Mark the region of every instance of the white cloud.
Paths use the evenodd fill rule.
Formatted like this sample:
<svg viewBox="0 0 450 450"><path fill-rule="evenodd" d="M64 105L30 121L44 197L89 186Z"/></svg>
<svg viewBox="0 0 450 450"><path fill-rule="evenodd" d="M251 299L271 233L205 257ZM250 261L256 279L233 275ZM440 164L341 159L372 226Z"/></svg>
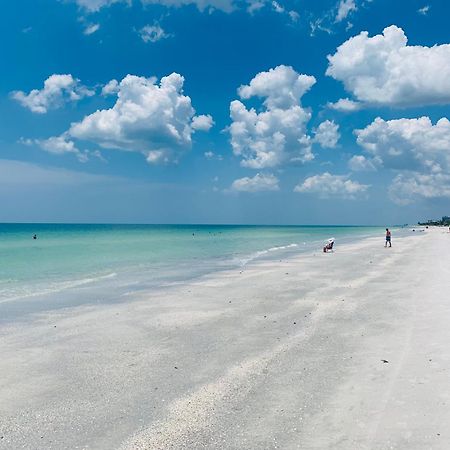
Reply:
<svg viewBox="0 0 450 450"><path fill-rule="evenodd" d="M293 22L298 22L298 21L300 18L300 14L297 12L293 10L292 10L288 12L288 14L290 18Z"/></svg>
<svg viewBox="0 0 450 450"><path fill-rule="evenodd" d="M334 123L334 121L326 120L319 125L315 131L315 136L314 141L321 145L321 147L326 148L336 148L337 144L340 137L339 129L339 125Z"/></svg>
<svg viewBox="0 0 450 450"><path fill-rule="evenodd" d="M355 131L358 143L369 156L369 160L360 155L362 165L366 162L374 168L383 167L395 170L397 174L389 190L391 199L398 204L407 204L413 202L415 198L429 198L449 197L450 189L450 121L446 118L441 118L434 126L429 117L422 117L417 119L402 119L386 121L380 118L376 119L364 129ZM350 161L357 169L359 161L355 155Z"/></svg>
<svg viewBox="0 0 450 450"><path fill-rule="evenodd" d="M141 0L141 4L156 4L168 7L180 7L186 5L194 5L201 11L208 11L216 9L226 12L232 12L237 6L237 0ZM78 5L86 11L90 13L98 12L101 8L113 5L113 4L120 3L131 5L132 1L130 0L75 0ZM252 1L248 0L245 4L252 5Z"/></svg>
<svg viewBox="0 0 450 450"><path fill-rule="evenodd" d="M211 115L199 115L193 117L191 126L193 130L200 131L209 131L212 127L214 125L214 121Z"/></svg>
<svg viewBox="0 0 450 450"><path fill-rule="evenodd" d="M362 106L361 103L356 102L347 98L343 98L338 100L338 101L334 103L328 102L327 104L327 108L342 112L352 112L360 110Z"/></svg>
<svg viewBox="0 0 450 450"><path fill-rule="evenodd" d="M216 160L221 161L223 160L223 156L219 154L217 154L211 151L206 151L208 152L204 152L204 155L207 160Z"/></svg>
<svg viewBox="0 0 450 450"><path fill-rule="evenodd" d="M139 34L142 40L146 43L150 42L155 43L163 39L171 37L172 35L165 32L158 22L154 22L154 24L145 26L139 30Z"/></svg>
<svg viewBox="0 0 450 450"><path fill-rule="evenodd" d="M142 0L142 3L147 4L159 4L168 7L179 7L187 5L194 5L201 11L220 10L224 12L231 12L237 8L237 1L233 0ZM244 3L251 5L251 0Z"/></svg>
<svg viewBox="0 0 450 450"><path fill-rule="evenodd" d="M83 34L88 35L90 35L96 32L100 29L100 25L98 23L96 24L87 24L83 32Z"/></svg>
<svg viewBox="0 0 450 450"><path fill-rule="evenodd" d="M249 0L248 3L247 9L246 9L249 14L252 14L262 9L266 5L266 1L264 0Z"/></svg>
<svg viewBox="0 0 450 450"><path fill-rule="evenodd" d="M450 198L450 175L441 173L427 174L423 174L415 172L398 174L394 179L389 189L389 196L394 202L400 205L406 205L414 203L416 199Z"/></svg>
<svg viewBox="0 0 450 450"><path fill-rule="evenodd" d="M263 98L264 111L258 113L254 108L247 109L245 105L239 100L232 101L230 105L230 115L232 122L229 128L233 151L236 156L242 157L241 166L257 169L274 167L290 161L307 162L314 158L311 148L312 143L310 137L306 135L306 126L310 119L311 113L302 107L299 99L317 82L313 76L300 75L291 67L282 65L268 71L257 74L248 85L241 86L238 91L239 96L244 100L254 97Z"/></svg>
<svg viewBox="0 0 450 450"><path fill-rule="evenodd" d="M280 65L266 72L261 72L252 79L249 85L244 85L239 88L238 93L242 99L249 99L253 97L265 98L263 103L268 109L277 108L287 108L298 105L301 97L316 83L316 79L312 76L298 74L291 66Z"/></svg>
<svg viewBox="0 0 450 450"><path fill-rule="evenodd" d="M273 0L272 3L272 7L274 11L281 14L285 12L285 8L278 3L277 1Z"/></svg>
<svg viewBox="0 0 450 450"><path fill-rule="evenodd" d="M279 181L274 175L270 174L265 174L257 173L253 178L245 177L234 181L231 186L231 191L244 192L252 192L250 193L265 191L279 191Z"/></svg>
<svg viewBox="0 0 450 450"><path fill-rule="evenodd" d="M91 12L95 12L99 11L102 7L109 6L115 3L118 3L125 2L129 4L131 3L131 0L75 0L78 5L79 6L85 9L86 11Z"/></svg>
<svg viewBox="0 0 450 450"><path fill-rule="evenodd" d="M376 158L369 159L362 155L355 155L348 161L349 168L353 171L372 171L377 170L380 164L379 160Z"/></svg>
<svg viewBox="0 0 450 450"><path fill-rule="evenodd" d="M355 0L340 0L337 13L336 18L335 17L336 22L340 22L346 18L352 11L356 11L357 7L355 3Z"/></svg>
<svg viewBox="0 0 450 450"><path fill-rule="evenodd" d="M56 109L60 107L65 103L78 101L86 97L94 95L95 92L80 84L79 80L68 74L55 74L46 79L44 83L44 88L40 90L34 89L27 94L22 91L15 91L11 93L12 98L19 102L23 106L29 109L33 112L42 114L46 113L51 109Z"/></svg>
<svg viewBox="0 0 450 450"><path fill-rule="evenodd" d="M430 9L430 6L429 5L425 5L425 6L417 10L418 13L422 15L427 15Z"/></svg>
<svg viewBox="0 0 450 450"><path fill-rule="evenodd" d="M332 7L328 8L324 7L309 14L310 18L309 24L311 36L315 36L319 30L328 34L334 34L336 28L344 29L344 23L346 32L355 26L350 21L350 16L356 12L360 7L363 9L368 7L371 2L370 0L334 0ZM321 2L311 2L319 4Z"/></svg>
<svg viewBox="0 0 450 450"><path fill-rule="evenodd" d="M121 150L141 152L146 155L148 163L162 163L177 162L181 154L190 149L192 141L191 137L194 131L195 110L192 106L190 97L183 95L183 88L184 78L175 72L170 75L162 78L158 85L156 78L147 78L128 75L119 83L119 89L116 102L112 108L97 111L87 116L80 122L72 124L68 133L73 138L93 142L104 148L112 148Z"/></svg>
<svg viewBox="0 0 450 450"><path fill-rule="evenodd" d="M436 173L443 171L450 172L450 121L446 118L442 118L434 126L429 117L423 117L416 119L402 119L386 121L377 117L372 123L362 130L356 130L357 142L371 157L376 158L382 163L384 167L400 170L413 170L428 171Z"/></svg>
<svg viewBox="0 0 450 450"><path fill-rule="evenodd" d="M101 92L103 96L114 95L118 93L120 89L118 81L116 79L112 79L105 85L103 87Z"/></svg>
<svg viewBox="0 0 450 450"><path fill-rule="evenodd" d="M139 0L144 5L159 5L170 8L177 8L189 5L195 5L200 12L210 12L217 10L228 13L241 9L245 9L250 15L266 7L270 7L275 12L289 15L290 19L296 22L300 15L295 11L287 11L283 5L276 1L262 0ZM73 0L88 13L98 12L101 8L113 5L117 3L132 4L132 0Z"/></svg>
<svg viewBox="0 0 450 450"><path fill-rule="evenodd" d="M25 145L31 146L32 145L37 145L43 150L47 152L55 155L74 154L80 162L84 162L88 161L88 152L82 152L78 149L73 141L69 139L67 135L63 134L64 135L51 137L47 139L26 139L22 138L18 141Z"/></svg>
<svg viewBox="0 0 450 450"><path fill-rule="evenodd" d="M359 101L373 105L398 106L402 107L418 105L443 104L450 103L450 44L444 44L431 47L407 45L407 37L402 29L394 25L384 29L383 34L369 38L368 32L363 32L343 43L334 55L328 55L329 65L326 73L337 80L342 81L347 91L351 92Z"/></svg>
<svg viewBox="0 0 450 450"><path fill-rule="evenodd" d="M310 36L315 36L317 30L318 31L322 31L327 33L328 34L332 34L333 32L329 26L326 26L326 22L325 18L319 18L309 22L310 30Z"/></svg>
<svg viewBox="0 0 450 450"><path fill-rule="evenodd" d="M294 192L316 194L321 198L337 198L354 199L360 194L365 193L369 187L369 185L363 185L358 182L350 180L347 175L333 175L327 172L306 178L303 182L294 188Z"/></svg>

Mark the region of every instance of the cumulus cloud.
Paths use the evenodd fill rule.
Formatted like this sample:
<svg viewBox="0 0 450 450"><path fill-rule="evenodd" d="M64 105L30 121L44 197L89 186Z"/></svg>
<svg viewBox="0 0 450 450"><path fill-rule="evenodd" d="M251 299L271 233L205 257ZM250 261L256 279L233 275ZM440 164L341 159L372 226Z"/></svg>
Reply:
<svg viewBox="0 0 450 450"><path fill-rule="evenodd" d="M35 145L39 146L42 150L55 155L74 154L80 162L84 162L88 161L88 153L80 151L76 146L74 142L65 134L62 135L51 137L47 139L26 139L22 138L18 141L21 143L28 146Z"/></svg>
<svg viewBox="0 0 450 450"><path fill-rule="evenodd" d="M205 123L213 119L209 116L196 116L189 97L183 94L184 78L175 72L170 75L162 78L158 85L156 78L149 78L127 75L118 85L117 100L113 107L109 109L99 110L85 117L81 122L73 123L68 131L68 135L73 138L95 143L104 148L110 148L128 151L136 151L145 154L149 163L164 163L177 162L181 154L190 149L194 130L193 123L200 123L204 126L196 129L207 129ZM210 119L200 119L206 117Z"/></svg>
<svg viewBox="0 0 450 450"><path fill-rule="evenodd" d="M345 19L346 19L349 14L353 11L357 11L357 7L355 3L355 0L340 0L337 13L336 18L335 17L336 22L340 22Z"/></svg>
<svg viewBox="0 0 450 450"><path fill-rule="evenodd" d="M436 173L426 174L413 172L398 174L394 179L389 189L390 198L396 203L400 205L406 205L414 203L417 199L450 198L450 175L442 173Z"/></svg>
<svg viewBox="0 0 450 450"><path fill-rule="evenodd" d="M363 129L355 131L357 142L371 157L376 158L382 163L384 167L400 170L415 170L435 172L450 171L450 121L446 118L441 118L434 126L429 117L423 117L416 119L401 119L386 121L378 117L369 125Z"/></svg>
<svg viewBox="0 0 450 450"><path fill-rule="evenodd" d="M171 37L171 34L166 33L157 21L156 22L152 25L146 25L139 30L139 34L142 40L146 43L150 42L155 43L163 39Z"/></svg>
<svg viewBox="0 0 450 450"><path fill-rule="evenodd" d="M12 98L19 102L23 106L29 109L33 112L42 114L46 113L51 109L56 109L63 106L66 102L76 102L86 97L94 95L95 92L82 85L79 80L68 74L54 74L45 80L43 89L34 89L27 94L22 91L15 91L11 93Z"/></svg>
<svg viewBox="0 0 450 450"><path fill-rule="evenodd" d="M193 117L191 126L194 130L199 131L209 131L212 127L214 125L214 121L211 115L199 115Z"/></svg>
<svg viewBox="0 0 450 450"><path fill-rule="evenodd" d="M381 105L402 107L418 105L445 104L450 103L450 44L444 44L431 47L407 45L407 37L402 29L394 25L384 29L383 34L369 37L368 32L363 32L349 39L340 46L335 54L328 56L329 64L326 73L335 79L343 82L346 90L352 93L358 101L371 105Z"/></svg>
<svg viewBox="0 0 450 450"><path fill-rule="evenodd" d="M118 93L120 88L119 89L119 84L117 80L116 79L112 79L105 85L103 87L101 92L103 96L114 95Z"/></svg>
<svg viewBox="0 0 450 450"><path fill-rule="evenodd" d="M369 185L365 185L355 181L350 180L348 176L344 175L333 175L327 172L322 174L309 177L295 187L293 192L316 194L321 198L335 198L354 199L359 195L365 193L369 187Z"/></svg>
<svg viewBox="0 0 450 450"><path fill-rule="evenodd" d="M312 141L306 133L306 127L311 117L311 113L302 107L300 99L316 82L315 77L298 74L292 67L281 65L273 69L257 74L248 85L241 86L238 91L240 98L246 100L256 96L263 99L264 110L258 113L254 107L249 109L239 100L232 101L230 105L230 115L232 122L229 128L234 155L242 157L241 166L257 169L275 167L289 161L307 162L315 158L311 149Z"/></svg>
<svg viewBox="0 0 450 450"><path fill-rule="evenodd" d="M318 143L321 147L326 148L336 148L337 144L340 137L339 129L339 125L334 123L334 121L326 120L319 125L315 131L315 136L314 141Z"/></svg>
<svg viewBox="0 0 450 450"><path fill-rule="evenodd" d="M342 112L352 112L360 110L362 105L358 102L356 102L347 98L343 98L338 100L338 101L334 103L328 102L327 105L328 108L334 110Z"/></svg>
<svg viewBox="0 0 450 450"><path fill-rule="evenodd" d="M271 174L265 174L257 173L253 178L245 177L234 181L231 186L231 191L244 192L252 192L250 193L265 191L279 191L279 182L278 178Z"/></svg>
<svg viewBox="0 0 450 450"><path fill-rule="evenodd" d="M355 155L348 161L349 168L353 171L375 171L379 167L380 163L379 159L375 158L367 158L362 155Z"/></svg>
<svg viewBox="0 0 450 450"><path fill-rule="evenodd" d="M263 104L269 109L274 108L287 108L297 105L301 97L316 83L316 79L312 76L304 75L300 75L290 66L281 65L268 71L259 73L251 80L250 84L241 86L238 91L239 95L242 99L249 99L252 97L257 97L264 98Z"/></svg>
<svg viewBox="0 0 450 450"><path fill-rule="evenodd" d="M416 198L428 198L447 197L450 190L450 122L447 118L440 119L434 125L428 116L415 119L401 119L386 121L380 118L376 119L364 129L355 131L358 144L366 151L368 158L363 156L353 157L349 163L355 167L368 165L374 168L383 167L394 170L397 174L389 190L391 199L399 204L409 204Z"/></svg>

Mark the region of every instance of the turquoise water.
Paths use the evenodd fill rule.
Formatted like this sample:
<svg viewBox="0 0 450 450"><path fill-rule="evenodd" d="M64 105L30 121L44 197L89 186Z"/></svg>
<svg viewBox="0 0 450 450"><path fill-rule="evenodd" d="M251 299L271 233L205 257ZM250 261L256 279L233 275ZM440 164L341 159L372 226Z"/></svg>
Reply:
<svg viewBox="0 0 450 450"><path fill-rule="evenodd" d="M174 283L217 270L241 267L259 260L284 258L295 253L321 247L323 241L332 236L336 238L337 247L343 242L366 236L377 234L383 237L383 228L375 227L232 226L150 225L69 225L47 224L0 224L0 303L79 288L83 288L83 295L88 295L86 288L99 286L112 288L115 293L124 293ZM36 232L38 239L31 239Z"/></svg>

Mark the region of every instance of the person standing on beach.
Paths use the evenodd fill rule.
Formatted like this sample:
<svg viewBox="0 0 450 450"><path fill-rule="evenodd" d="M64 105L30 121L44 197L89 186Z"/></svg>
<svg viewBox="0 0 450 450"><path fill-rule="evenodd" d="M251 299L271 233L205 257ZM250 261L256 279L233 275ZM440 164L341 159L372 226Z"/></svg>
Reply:
<svg viewBox="0 0 450 450"><path fill-rule="evenodd" d="M387 227L386 229L386 239L385 246L386 248L389 243L389 247L392 247L391 242L391 232Z"/></svg>

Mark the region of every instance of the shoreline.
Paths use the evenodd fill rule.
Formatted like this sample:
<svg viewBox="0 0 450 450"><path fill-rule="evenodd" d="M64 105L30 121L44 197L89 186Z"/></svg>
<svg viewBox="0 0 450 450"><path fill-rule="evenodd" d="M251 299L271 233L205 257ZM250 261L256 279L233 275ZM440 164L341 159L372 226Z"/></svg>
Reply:
<svg viewBox="0 0 450 450"><path fill-rule="evenodd" d="M108 298L100 299L97 291L110 288L102 282L110 279L117 280L120 270L110 272L114 269L94 275L87 273L81 278L61 280L57 282L60 286L53 289L13 297L0 300L0 316L4 316L0 322L0 326L8 321L21 320L26 320L19 312L23 311L26 316L74 307L103 303L107 304L128 301L135 296L150 295L154 292L159 292L174 288L210 277L218 276L222 273L245 270L260 265L272 264L297 258L307 254L318 252L323 244L323 239L318 239L307 243L303 241L304 247L299 243L292 243L281 246L256 251L250 254L236 256L231 259L222 261L215 267L195 273L187 274L180 278L173 276L153 285L141 287L138 283L131 285L128 292L123 290L125 285L119 285L114 291L108 292ZM374 230L370 235L345 236L339 239L338 245L347 245L355 239L361 241L375 237ZM10 305L13 313L16 309L19 313L15 315L8 310ZM279 256L275 250L281 250ZM288 250L295 247L295 251ZM97 297L95 301L89 299ZM4 319L10 315L11 319ZM125 272L130 272L128 268Z"/></svg>
<svg viewBox="0 0 450 450"><path fill-rule="evenodd" d="M241 272L234 270L185 284L163 293L145 294L127 303L92 305L42 314L25 328L11 323L0 328L1 371L4 375L0 387L0 426L2 437L0 448L67 449L71 448L122 449L166 448L263 449L279 448L332 449L399 448L449 448L443 424L450 414L441 408L420 422L417 416L418 408L405 393L417 400L406 388L415 376L414 388L428 376L425 388L447 383L441 376L450 366L450 351L446 351L446 328L440 326L450 315L444 299L431 308L427 294L432 280L434 297L447 282L438 270L426 266L417 271L419 261L433 259L445 238L439 230L432 230L401 239L401 245L385 250L383 239L368 238L325 255L318 252L275 263L262 263ZM434 328L419 328L417 314L426 311ZM422 406L440 398L433 389L427 398L420 398ZM422 365L415 362L417 348L427 353ZM398 420L390 417L389 410L398 410ZM435 340L426 338L439 332ZM437 346L444 354L436 355Z"/></svg>

